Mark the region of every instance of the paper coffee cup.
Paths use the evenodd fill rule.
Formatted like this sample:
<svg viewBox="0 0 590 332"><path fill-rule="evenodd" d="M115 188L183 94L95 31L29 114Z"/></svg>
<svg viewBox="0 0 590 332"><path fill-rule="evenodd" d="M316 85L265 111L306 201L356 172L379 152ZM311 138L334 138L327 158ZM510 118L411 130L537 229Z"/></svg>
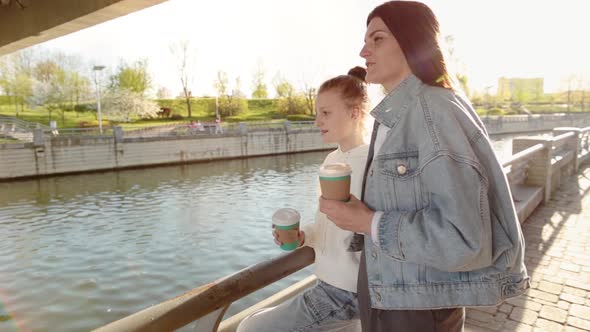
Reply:
<svg viewBox="0 0 590 332"><path fill-rule="evenodd" d="M320 184L323 198L332 200L347 201L350 199L350 185L352 169L350 165L343 163L333 163L320 166L319 176Z"/></svg>
<svg viewBox="0 0 590 332"><path fill-rule="evenodd" d="M272 220L278 235L278 239L282 244L280 249L287 250L293 250L299 247L299 242L298 237L300 221L300 215L297 210L289 208L282 208L273 213Z"/></svg>

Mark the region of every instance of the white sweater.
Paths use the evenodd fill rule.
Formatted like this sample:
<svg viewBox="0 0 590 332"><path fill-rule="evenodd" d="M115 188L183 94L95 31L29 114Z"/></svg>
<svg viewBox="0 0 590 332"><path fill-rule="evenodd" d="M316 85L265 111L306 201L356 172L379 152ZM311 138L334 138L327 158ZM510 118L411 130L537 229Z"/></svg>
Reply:
<svg viewBox="0 0 590 332"><path fill-rule="evenodd" d="M319 279L331 285L344 290L356 293L357 285L357 278L360 259L360 252L347 252L353 233L339 228L322 213L317 210L315 218L315 222L301 227L305 234L305 245L312 247L315 252L315 261L314 272ZM362 145L345 152L338 149L329 154L324 161L324 164L339 162L348 164L352 167L351 184L351 193L359 199L361 198L362 183L368 152L368 145Z"/></svg>

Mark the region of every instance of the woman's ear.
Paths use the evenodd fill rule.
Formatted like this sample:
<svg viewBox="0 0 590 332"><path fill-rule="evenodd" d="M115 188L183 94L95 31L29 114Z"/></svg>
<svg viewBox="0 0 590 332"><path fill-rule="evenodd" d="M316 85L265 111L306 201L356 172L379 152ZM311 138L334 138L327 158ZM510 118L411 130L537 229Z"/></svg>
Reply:
<svg viewBox="0 0 590 332"><path fill-rule="evenodd" d="M360 117L360 113L361 111L360 107L356 106L354 106L352 107L351 118L356 120L357 119Z"/></svg>

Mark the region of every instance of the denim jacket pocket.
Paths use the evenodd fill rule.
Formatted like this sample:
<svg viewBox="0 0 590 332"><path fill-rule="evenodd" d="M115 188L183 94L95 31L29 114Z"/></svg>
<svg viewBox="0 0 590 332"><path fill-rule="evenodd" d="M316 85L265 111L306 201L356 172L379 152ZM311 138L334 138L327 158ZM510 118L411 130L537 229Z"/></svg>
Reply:
<svg viewBox="0 0 590 332"><path fill-rule="evenodd" d="M379 185L388 187L379 191L383 193L390 193L394 196L389 198L392 205L388 208L403 211L417 211L421 204L419 203L421 195L420 188L420 177L419 158L418 151L408 151L377 156L377 165L380 179Z"/></svg>

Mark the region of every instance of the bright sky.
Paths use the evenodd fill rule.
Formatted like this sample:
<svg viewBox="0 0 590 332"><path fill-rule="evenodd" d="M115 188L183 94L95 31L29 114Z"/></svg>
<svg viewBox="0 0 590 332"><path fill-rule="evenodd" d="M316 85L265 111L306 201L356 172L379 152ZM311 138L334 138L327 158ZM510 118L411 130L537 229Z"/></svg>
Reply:
<svg viewBox="0 0 590 332"><path fill-rule="evenodd" d="M214 94L213 82L219 69L227 72L232 85L238 75L242 80L242 91L250 94L252 75L259 62L265 69L269 94L274 94L272 79L278 71L297 87L303 87L305 82L315 85L332 76L344 73L354 65L363 65L363 60L358 56L365 31L365 20L370 10L384 1L366 0L212 0L206 1L184 0L170 0L159 5L44 43L43 47L81 56L93 64L107 65L106 74L114 70L121 60L132 62L141 58L147 58L155 86L165 86L176 96L181 88L175 61L169 50L169 44L187 39L196 50L192 95ZM564 86L564 78L574 74L590 81L590 53L588 15L590 11L590 0L425 0L439 18L443 35L453 35L455 40L455 54L462 62L472 88L482 90L489 85L495 93L498 77L545 77L545 91L556 91Z"/></svg>

